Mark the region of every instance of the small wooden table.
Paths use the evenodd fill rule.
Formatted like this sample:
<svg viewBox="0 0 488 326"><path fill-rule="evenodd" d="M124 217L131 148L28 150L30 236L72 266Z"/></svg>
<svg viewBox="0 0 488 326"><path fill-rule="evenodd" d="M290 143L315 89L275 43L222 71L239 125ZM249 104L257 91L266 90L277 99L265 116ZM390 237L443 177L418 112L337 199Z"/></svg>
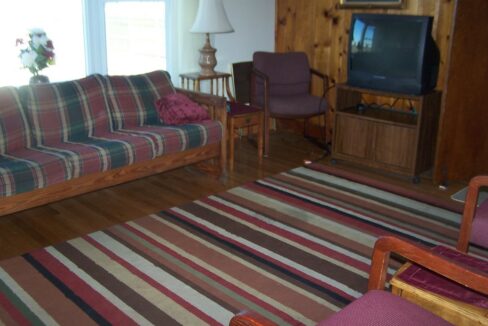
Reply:
<svg viewBox="0 0 488 326"><path fill-rule="evenodd" d="M234 101L234 98L230 89L230 79L232 76L231 74L222 72L216 72L214 75L204 76L197 72L187 73L180 74L181 82L181 87L198 92L200 92L201 88L201 82L208 80L210 83L210 94L214 95L225 96L225 91L230 101Z"/></svg>
<svg viewBox="0 0 488 326"><path fill-rule="evenodd" d="M400 278L400 274L410 267L411 263L406 263L398 270L390 282L393 294L400 296L412 302L450 322L456 325L488 325L488 310L440 295L424 289L411 285Z"/></svg>
<svg viewBox="0 0 488 326"><path fill-rule="evenodd" d="M234 140L235 132L241 128L248 128L248 136L250 132L250 127L255 126L257 127L257 138L258 158L259 162L262 162L263 153L264 125L264 113L262 109L234 102L229 102L230 110L228 113L227 125L229 137L229 168L232 172L234 168Z"/></svg>

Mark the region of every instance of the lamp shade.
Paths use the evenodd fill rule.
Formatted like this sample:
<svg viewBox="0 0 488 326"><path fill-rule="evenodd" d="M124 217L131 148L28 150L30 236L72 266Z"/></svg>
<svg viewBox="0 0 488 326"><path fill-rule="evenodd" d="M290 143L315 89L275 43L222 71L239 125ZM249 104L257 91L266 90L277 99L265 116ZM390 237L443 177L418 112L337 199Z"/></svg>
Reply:
<svg viewBox="0 0 488 326"><path fill-rule="evenodd" d="M193 25L190 31L196 33L223 33L234 32L233 28L230 23L227 16L223 5L222 0L199 0L198 11Z"/></svg>

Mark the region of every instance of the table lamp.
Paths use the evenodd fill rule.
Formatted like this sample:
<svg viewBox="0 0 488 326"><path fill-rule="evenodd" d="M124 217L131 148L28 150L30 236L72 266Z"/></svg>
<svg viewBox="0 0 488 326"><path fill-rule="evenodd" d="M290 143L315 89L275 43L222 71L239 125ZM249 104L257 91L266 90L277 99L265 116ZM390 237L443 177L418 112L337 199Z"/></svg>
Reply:
<svg viewBox="0 0 488 326"><path fill-rule="evenodd" d="M214 75L215 73L214 69L217 64L215 53L217 50L211 46L209 36L210 33L226 33L234 31L228 19L223 5L222 0L200 0L195 21L190 31L194 33L206 33L206 44L199 50L200 52L199 64L201 68L200 74L204 76Z"/></svg>

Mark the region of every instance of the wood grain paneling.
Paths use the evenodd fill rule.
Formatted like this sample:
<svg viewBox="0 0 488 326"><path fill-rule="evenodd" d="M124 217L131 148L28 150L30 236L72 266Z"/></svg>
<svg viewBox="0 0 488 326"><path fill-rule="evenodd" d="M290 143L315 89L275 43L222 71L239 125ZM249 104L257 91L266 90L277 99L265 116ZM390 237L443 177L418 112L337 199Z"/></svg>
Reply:
<svg viewBox="0 0 488 326"><path fill-rule="evenodd" d="M437 89L441 89L444 84L446 60L449 46L451 20L455 1L443 0L408 0L404 9L340 9L338 0L309 0L305 1L287 0L276 0L277 19L276 24L276 41L275 48L277 52L298 51L307 52L311 65L315 68L329 75L333 81L340 83L347 81L347 51L350 25L352 13L364 12L373 13L407 14L416 15L428 15L434 17L433 36L439 48L441 56L440 70ZM320 85L314 85L315 94L320 95ZM335 93L331 92L331 103L335 102Z"/></svg>
<svg viewBox="0 0 488 326"><path fill-rule="evenodd" d="M468 180L476 175L483 174L488 174L488 144L487 129L488 123L487 100L488 64L488 29L485 25L488 20L488 0L458 0L455 12L449 60L444 87L445 91L439 129L434 180L438 183L445 183L452 180Z"/></svg>

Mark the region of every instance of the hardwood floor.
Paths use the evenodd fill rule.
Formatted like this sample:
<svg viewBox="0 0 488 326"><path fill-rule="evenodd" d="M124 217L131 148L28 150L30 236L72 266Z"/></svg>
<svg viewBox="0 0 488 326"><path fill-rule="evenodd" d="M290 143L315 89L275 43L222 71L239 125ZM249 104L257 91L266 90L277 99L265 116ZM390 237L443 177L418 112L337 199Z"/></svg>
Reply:
<svg viewBox="0 0 488 326"><path fill-rule="evenodd" d="M273 133L271 139L270 156L259 166L255 145L243 138L236 141L235 170L230 174L225 184L216 178L193 167L182 168L121 185L105 189L14 214L0 217L0 259L6 258L21 254L33 249L57 243L101 229L122 222L130 220L215 193L261 178L291 169L303 164L304 160L318 161L325 164L331 164L328 157L323 158L323 151L298 135L286 133ZM461 188L463 184L451 185L447 191L441 191L434 187L428 177L423 177L422 182L416 185L412 184L408 178L355 167L339 162L337 166L393 183L445 198Z"/></svg>

